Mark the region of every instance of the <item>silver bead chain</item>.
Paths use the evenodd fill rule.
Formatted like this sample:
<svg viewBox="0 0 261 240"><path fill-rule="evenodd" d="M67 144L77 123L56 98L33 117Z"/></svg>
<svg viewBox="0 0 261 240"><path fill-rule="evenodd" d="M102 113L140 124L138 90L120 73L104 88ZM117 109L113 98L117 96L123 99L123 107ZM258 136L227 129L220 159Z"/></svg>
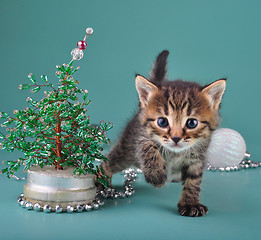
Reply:
<svg viewBox="0 0 261 240"><path fill-rule="evenodd" d="M250 159L251 156L249 152L246 152L244 157L242 161L237 165L233 166L221 167L214 167L210 165L212 164L207 163L207 169L210 171L214 172L218 171L223 172L229 172L238 171L243 169L256 168L261 167L261 160L260 162L256 162L251 160Z"/></svg>
<svg viewBox="0 0 261 240"><path fill-rule="evenodd" d="M65 208L62 208L58 203L55 208L53 208L49 205L47 204L43 206L38 203L32 204L31 202L27 201L26 200L23 193L18 197L17 201L19 205L20 206L28 210L33 210L38 212L41 211L48 213L52 212L59 213L65 212L69 213L78 212L78 213L83 212L88 212L92 210L96 210L100 208L100 207L104 205L104 203L103 199L114 199L130 197L135 194L135 192L133 184L134 183L136 179L137 173L141 173L143 172L139 169L135 170L131 168L128 169L123 171L125 180L124 183L124 190L122 191L117 192L115 188L108 188L104 190L97 190L95 199L90 204L82 205L78 205L75 207L69 205Z"/></svg>

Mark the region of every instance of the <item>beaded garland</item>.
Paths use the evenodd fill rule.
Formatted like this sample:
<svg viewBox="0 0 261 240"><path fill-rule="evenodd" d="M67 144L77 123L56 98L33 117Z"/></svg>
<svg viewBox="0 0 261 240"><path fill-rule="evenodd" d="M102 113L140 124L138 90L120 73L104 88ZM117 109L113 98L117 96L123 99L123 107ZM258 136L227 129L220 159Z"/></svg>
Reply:
<svg viewBox="0 0 261 240"><path fill-rule="evenodd" d="M244 159L237 165L233 166L221 167L213 167L211 164L207 163L207 170L214 172L218 171L223 172L225 171L228 172L238 171L244 169L252 168L256 168L261 167L261 160L260 162L256 162L251 160L250 159L251 156L249 152L246 152L245 155Z"/></svg>

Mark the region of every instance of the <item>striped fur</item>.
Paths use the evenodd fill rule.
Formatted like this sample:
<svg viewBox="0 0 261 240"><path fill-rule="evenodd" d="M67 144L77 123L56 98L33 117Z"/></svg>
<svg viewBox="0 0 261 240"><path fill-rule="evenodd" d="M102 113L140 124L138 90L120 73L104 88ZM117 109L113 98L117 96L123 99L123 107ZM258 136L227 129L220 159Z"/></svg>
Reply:
<svg viewBox="0 0 261 240"><path fill-rule="evenodd" d="M202 86L193 82L186 82L181 80L173 81L169 81L165 80L167 51L163 51L157 58L149 80L139 75L136 76L136 87L139 94L140 106L139 110L125 128L118 142L108 155L108 162L102 166L109 177L118 172L131 166L135 166L143 169L145 180L149 183L156 187L162 187L166 181L182 181L183 187L178 205L180 215L195 217L205 215L208 210L205 206L200 203L200 186L202 178L206 152L212 132L216 129L219 123L219 108L222 96L225 89L225 80L221 79L207 86ZM197 123L196 127L192 129L187 126L188 119L196 119ZM162 127L158 124L159 118L167 119L168 127Z"/></svg>

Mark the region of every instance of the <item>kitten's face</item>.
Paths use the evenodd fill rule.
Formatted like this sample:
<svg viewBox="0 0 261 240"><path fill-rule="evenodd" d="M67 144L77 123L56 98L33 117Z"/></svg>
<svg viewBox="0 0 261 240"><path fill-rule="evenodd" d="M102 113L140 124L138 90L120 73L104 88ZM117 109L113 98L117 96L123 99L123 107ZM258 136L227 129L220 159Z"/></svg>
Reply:
<svg viewBox="0 0 261 240"><path fill-rule="evenodd" d="M174 152L181 152L189 149L194 146L197 146L200 150L200 145L208 141L213 130L217 128L219 121L219 116L218 111L220 103L225 87L225 81L221 80L217 81L210 85L204 88L195 83L181 81L167 82L158 87L144 79L136 81L137 87L139 93L141 106L143 111L142 122L151 138L167 149Z"/></svg>
<svg viewBox="0 0 261 240"><path fill-rule="evenodd" d="M202 141L209 138L211 131L209 128L209 123L212 122L213 127L217 125L216 114L210 111L208 101L200 94L195 95L193 100L188 94L180 94L173 98L171 93L167 100L164 96L164 92L169 91L164 89L153 96L144 112L146 128L147 132L152 136L152 138L168 149L175 152L180 152L191 147L196 144L198 144Z"/></svg>

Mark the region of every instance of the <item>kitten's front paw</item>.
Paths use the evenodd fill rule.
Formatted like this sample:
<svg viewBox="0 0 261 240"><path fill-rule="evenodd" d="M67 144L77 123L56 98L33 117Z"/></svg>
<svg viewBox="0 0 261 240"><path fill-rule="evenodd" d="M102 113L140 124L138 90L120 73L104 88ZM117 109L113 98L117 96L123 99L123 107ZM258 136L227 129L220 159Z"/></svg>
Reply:
<svg viewBox="0 0 261 240"><path fill-rule="evenodd" d="M157 172L151 172L147 174L144 173L146 182L153 185L154 187L158 188L162 187L165 183L167 179L167 176L165 171L159 171Z"/></svg>
<svg viewBox="0 0 261 240"><path fill-rule="evenodd" d="M195 204L189 205L184 205L178 204L178 207L179 213L181 216L198 217L203 216L208 213L208 208L205 206L199 203Z"/></svg>

